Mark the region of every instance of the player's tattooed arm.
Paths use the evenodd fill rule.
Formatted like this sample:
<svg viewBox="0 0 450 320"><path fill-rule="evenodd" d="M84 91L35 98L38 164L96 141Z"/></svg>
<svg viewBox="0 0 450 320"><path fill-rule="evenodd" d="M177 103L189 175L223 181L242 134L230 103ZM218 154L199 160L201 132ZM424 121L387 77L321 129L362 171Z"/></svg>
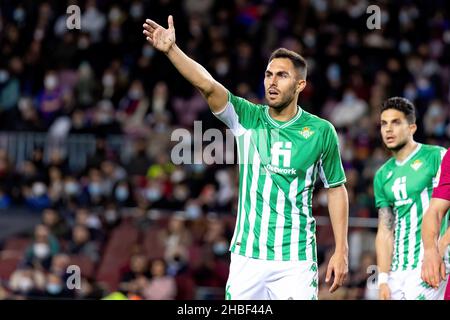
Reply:
<svg viewBox="0 0 450 320"><path fill-rule="evenodd" d="M389 273L392 260L394 245L394 227L395 221L393 212L392 208L389 207L379 208L379 215L378 228L375 243L378 270L379 274L387 274ZM385 300L389 300L391 296L390 290L388 284L385 282L379 285L379 299Z"/></svg>
<svg viewBox="0 0 450 320"><path fill-rule="evenodd" d="M389 230L393 230L394 224L394 217L393 213L392 208L388 207L383 207L385 208L380 208L378 212L379 214L379 221Z"/></svg>

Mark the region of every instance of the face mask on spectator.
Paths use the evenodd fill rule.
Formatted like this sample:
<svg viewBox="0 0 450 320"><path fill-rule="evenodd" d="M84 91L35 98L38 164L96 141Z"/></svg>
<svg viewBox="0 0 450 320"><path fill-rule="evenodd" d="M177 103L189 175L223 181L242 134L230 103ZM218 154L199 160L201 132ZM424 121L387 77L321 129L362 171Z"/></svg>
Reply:
<svg viewBox="0 0 450 320"><path fill-rule="evenodd" d="M101 195L101 187L99 183L94 182L89 184L88 189L90 195L96 197Z"/></svg>
<svg viewBox="0 0 450 320"><path fill-rule="evenodd" d="M189 219L196 219L200 217L201 211L200 207L198 205L194 205L192 204L186 207L186 217Z"/></svg>
<svg viewBox="0 0 450 320"><path fill-rule="evenodd" d="M27 277L21 277L18 283L18 288L20 292L25 293L30 291L33 287L33 283L32 279L31 279Z"/></svg>
<svg viewBox="0 0 450 320"><path fill-rule="evenodd" d="M160 192L159 188L151 187L149 188L148 188L146 192L146 196L148 200L153 202L158 200L162 197L161 190Z"/></svg>
<svg viewBox="0 0 450 320"><path fill-rule="evenodd" d="M225 255L227 251L228 247L224 242L216 242L213 246L213 250L216 255L221 256Z"/></svg>
<svg viewBox="0 0 450 320"><path fill-rule="evenodd" d="M56 76L52 75L48 75L50 76L46 76L44 81L44 85L47 90L52 90L56 88L58 84L58 80Z"/></svg>
<svg viewBox="0 0 450 320"><path fill-rule="evenodd" d="M5 82L8 81L9 77L9 75L8 71L4 70L0 70L0 84Z"/></svg>
<svg viewBox="0 0 450 320"><path fill-rule="evenodd" d="M129 95L130 99L137 100L141 98L142 98L143 94L141 90L137 89L132 89L129 91Z"/></svg>
<svg viewBox="0 0 450 320"><path fill-rule="evenodd" d="M50 248L49 248L48 244L42 243L35 243L33 247L33 252L36 257L40 259L43 259L49 256L50 252Z"/></svg>
<svg viewBox="0 0 450 320"><path fill-rule="evenodd" d="M108 16L110 21L112 22L116 22L120 20L122 15L121 10L116 7L115 7L111 9Z"/></svg>
<svg viewBox="0 0 450 320"><path fill-rule="evenodd" d="M203 163L199 164L193 164L192 168L193 172L199 174L203 173L206 169L206 165Z"/></svg>
<svg viewBox="0 0 450 320"><path fill-rule="evenodd" d="M225 76L227 73L228 75L229 67L228 63L224 61L221 61L217 63L215 68L216 72L219 76Z"/></svg>
<svg viewBox="0 0 450 320"><path fill-rule="evenodd" d="M46 287L47 292L53 295L55 295L61 293L62 289L62 285L55 283L48 283Z"/></svg>
<svg viewBox="0 0 450 320"><path fill-rule="evenodd" d="M113 75L111 74L105 74L102 79L102 83L104 87L110 87L114 86L115 82L115 79Z"/></svg>
<svg viewBox="0 0 450 320"><path fill-rule="evenodd" d="M176 169L171 175L171 182L175 183L175 184L180 182L184 179L186 175L184 171L180 169Z"/></svg>
<svg viewBox="0 0 450 320"><path fill-rule="evenodd" d="M343 102L347 103L348 104L354 103L356 99L355 95L352 93L346 93L343 98Z"/></svg>
<svg viewBox="0 0 450 320"><path fill-rule="evenodd" d="M32 188L32 192L34 196L39 197L43 196L46 193L47 189L45 184L41 182L37 182L33 184Z"/></svg>
<svg viewBox="0 0 450 320"><path fill-rule="evenodd" d="M14 20L18 23L20 23L24 21L25 19L25 12L23 8L20 7L15 9L13 14Z"/></svg>
<svg viewBox="0 0 450 320"><path fill-rule="evenodd" d="M72 196L77 195L79 191L79 187L77 183L73 182L67 182L64 186L65 193L70 196Z"/></svg>
<svg viewBox="0 0 450 320"><path fill-rule="evenodd" d="M133 3L130 9L130 14L134 19L138 19L138 18L142 17L143 13L143 8L141 3Z"/></svg>
<svg viewBox="0 0 450 320"><path fill-rule="evenodd" d="M304 37L303 40L305 42L306 46L310 47L314 47L316 44L316 40L315 35L311 32L307 32Z"/></svg>
<svg viewBox="0 0 450 320"><path fill-rule="evenodd" d="M118 187L115 192L116 199L120 201L125 201L129 196L129 192L127 187Z"/></svg>
<svg viewBox="0 0 450 320"><path fill-rule="evenodd" d="M104 124L106 124L112 122L113 119L112 118L109 114L105 113L102 113L98 114L97 118L99 122L99 123Z"/></svg>
<svg viewBox="0 0 450 320"><path fill-rule="evenodd" d="M149 58L153 56L154 54L154 50L151 46L147 45L146 44L143 48L142 55L147 58Z"/></svg>
<svg viewBox="0 0 450 320"><path fill-rule="evenodd" d="M117 219L118 218L117 211L115 210L107 210L105 213L105 218L108 223L114 223Z"/></svg>
<svg viewBox="0 0 450 320"><path fill-rule="evenodd" d="M405 98L409 99L409 100L413 101L415 100L417 96L417 92L414 86L409 86L404 90L404 94Z"/></svg>

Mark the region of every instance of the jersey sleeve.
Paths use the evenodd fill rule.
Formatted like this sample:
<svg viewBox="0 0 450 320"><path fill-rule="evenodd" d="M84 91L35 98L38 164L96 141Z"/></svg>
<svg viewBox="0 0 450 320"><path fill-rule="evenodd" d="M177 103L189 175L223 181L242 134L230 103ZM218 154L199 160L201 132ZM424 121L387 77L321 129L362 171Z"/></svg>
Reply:
<svg viewBox="0 0 450 320"><path fill-rule="evenodd" d="M320 161L319 171L319 175L323 183L325 188L336 187L341 185L346 182L346 178L341 159L339 148L339 143L337 134L333 126L328 122L323 133L324 138L323 142L322 153Z"/></svg>
<svg viewBox="0 0 450 320"><path fill-rule="evenodd" d="M234 95L228 91L228 101L226 105L223 110L217 113L213 113L216 117L227 125L227 127L231 129L232 133L236 136L242 135L246 129L252 128L255 124L257 119L257 115L261 109L261 106L253 103L243 98Z"/></svg>
<svg viewBox="0 0 450 320"><path fill-rule="evenodd" d="M391 207L391 203L389 201L386 196L383 188L384 184L382 180L382 174L378 171L375 175L373 184L374 190L375 200L375 204L376 208L380 208Z"/></svg>
<svg viewBox="0 0 450 320"><path fill-rule="evenodd" d="M433 191L432 198L438 198L450 201L450 151L447 151L442 161L438 175L436 180L437 184Z"/></svg>

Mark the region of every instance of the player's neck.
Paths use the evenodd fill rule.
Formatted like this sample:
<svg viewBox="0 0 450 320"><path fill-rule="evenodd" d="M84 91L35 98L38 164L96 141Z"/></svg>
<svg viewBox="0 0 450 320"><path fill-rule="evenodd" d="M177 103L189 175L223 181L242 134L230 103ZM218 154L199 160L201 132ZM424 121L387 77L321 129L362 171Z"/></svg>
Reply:
<svg viewBox="0 0 450 320"><path fill-rule="evenodd" d="M295 117L298 111L298 107L295 103L291 103L290 105L285 108L281 109L277 109L272 107L269 108L269 115L274 119L278 121L286 122Z"/></svg>
<svg viewBox="0 0 450 320"><path fill-rule="evenodd" d="M415 151L418 146L418 143L413 140L409 141L404 147L399 150L395 151L393 151L393 155L395 159L399 162L401 162L405 160L411 153Z"/></svg>

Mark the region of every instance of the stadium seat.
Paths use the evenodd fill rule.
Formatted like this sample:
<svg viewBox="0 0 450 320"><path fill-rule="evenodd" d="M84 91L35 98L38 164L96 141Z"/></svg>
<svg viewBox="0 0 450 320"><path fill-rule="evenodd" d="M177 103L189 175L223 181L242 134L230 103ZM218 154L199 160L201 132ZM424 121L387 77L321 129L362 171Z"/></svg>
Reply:
<svg viewBox="0 0 450 320"><path fill-rule="evenodd" d="M76 265L80 267L81 274L85 277L90 278L95 275L94 274L95 268L95 263L89 258L83 255L71 255L70 258L70 264L72 265Z"/></svg>

